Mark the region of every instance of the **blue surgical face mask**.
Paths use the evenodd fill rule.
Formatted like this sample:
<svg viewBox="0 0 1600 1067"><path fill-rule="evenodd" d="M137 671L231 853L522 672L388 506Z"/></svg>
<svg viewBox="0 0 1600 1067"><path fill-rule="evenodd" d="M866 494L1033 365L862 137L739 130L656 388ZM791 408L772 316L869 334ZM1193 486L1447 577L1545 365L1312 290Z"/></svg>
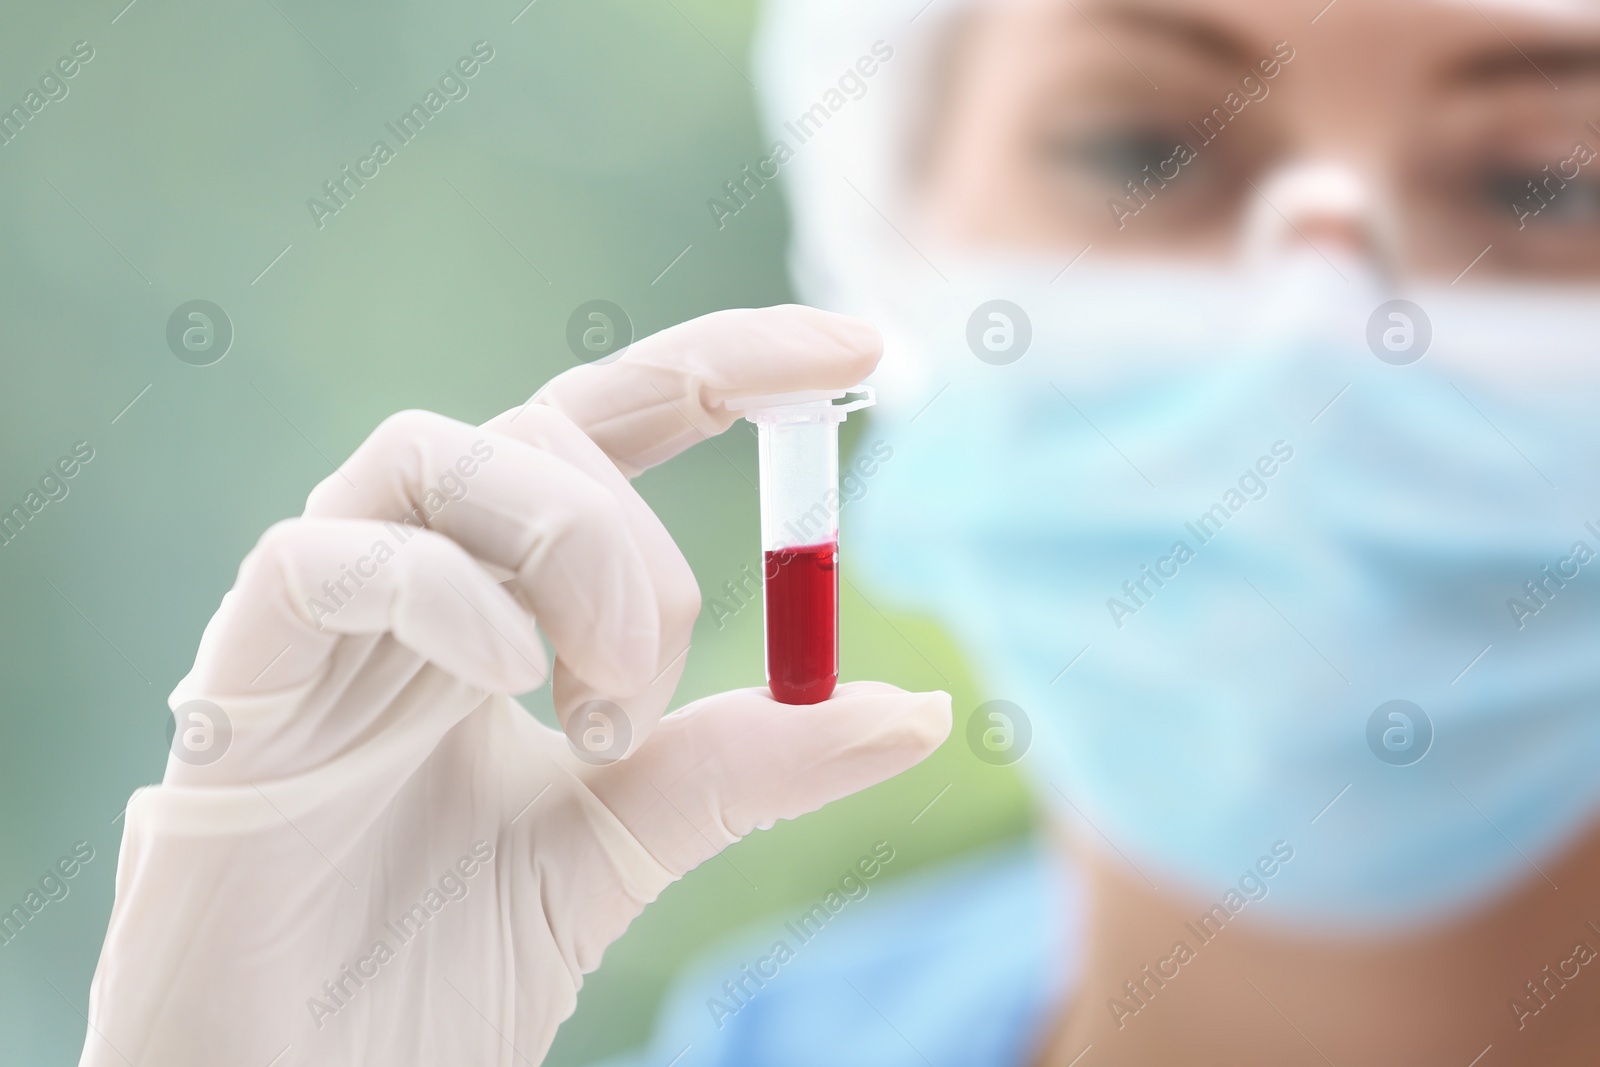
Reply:
<svg viewBox="0 0 1600 1067"><path fill-rule="evenodd" d="M1065 275L975 266L938 291L907 332L924 385L896 409L893 380L882 382L883 435L896 450L847 526L851 560L875 588L945 621L975 658L986 699L1011 700L1028 717L1033 737L1020 765L1093 847L1113 846L1142 878L1163 890L1218 900L1265 856L1292 850L1251 910L1287 921L1328 926L1411 926L1532 880L1600 805L1600 374L1600 307L1591 295L1448 287L1391 294L1356 264L1303 256L1258 272L1077 268ZM1031 339L1022 357L1000 366L975 356L968 315L994 298L1022 307ZM978 319L1002 350L1014 313Z"/></svg>

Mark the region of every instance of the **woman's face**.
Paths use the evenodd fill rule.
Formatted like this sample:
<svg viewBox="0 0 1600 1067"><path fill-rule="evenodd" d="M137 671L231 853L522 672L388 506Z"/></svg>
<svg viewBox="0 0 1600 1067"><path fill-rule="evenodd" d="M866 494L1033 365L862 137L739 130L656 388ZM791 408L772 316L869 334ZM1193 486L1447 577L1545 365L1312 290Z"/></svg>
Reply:
<svg viewBox="0 0 1600 1067"><path fill-rule="evenodd" d="M1247 215L1266 211L1287 219L1294 240L1388 250L1403 273L1451 279L1472 263L1476 278L1579 280L1600 277L1600 8L1579 17L1577 4L1439 0L1335 0L1325 8L1305 0L1020 0L987 6L958 31L946 94L929 147L920 194L935 226L956 241L1075 254L1089 244L1099 256L1221 261L1237 250ZM1272 176L1297 163L1334 163L1351 171L1366 190L1368 207L1360 211L1276 203Z"/></svg>

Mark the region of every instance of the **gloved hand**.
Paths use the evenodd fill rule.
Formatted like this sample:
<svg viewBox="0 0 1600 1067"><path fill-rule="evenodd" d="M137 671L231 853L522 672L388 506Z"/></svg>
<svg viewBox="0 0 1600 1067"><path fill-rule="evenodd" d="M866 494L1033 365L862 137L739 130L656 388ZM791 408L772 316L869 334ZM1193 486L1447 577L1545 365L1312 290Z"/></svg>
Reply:
<svg viewBox="0 0 1600 1067"><path fill-rule="evenodd" d="M303 517L274 525L244 561L171 704L212 701L228 722L179 721L179 730L210 731L214 763L170 758L163 784L138 791L128 804L112 916L92 988L84 1066L287 1067L309 1064L538 1064L603 950L666 885L744 835L890 777L925 757L949 733L949 696L853 682L817 706L782 706L758 688L718 694L661 718L681 671L700 601L690 567L626 478L731 425L730 397L854 385L876 365L881 341L867 324L797 306L714 313L638 342L613 364L583 366L555 378L528 403L478 428L422 411L390 417L310 496ZM558 714L587 748L538 723L505 694L531 690L552 675ZM556 651L552 670L535 629L536 621Z"/></svg>

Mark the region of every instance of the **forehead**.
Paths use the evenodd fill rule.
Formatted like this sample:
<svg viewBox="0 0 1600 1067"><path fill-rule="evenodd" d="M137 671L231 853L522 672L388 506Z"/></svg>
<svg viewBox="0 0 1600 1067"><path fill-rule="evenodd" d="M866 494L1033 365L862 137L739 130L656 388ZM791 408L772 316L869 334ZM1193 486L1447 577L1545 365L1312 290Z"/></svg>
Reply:
<svg viewBox="0 0 1600 1067"><path fill-rule="evenodd" d="M997 0L986 7L991 27L1014 44L1022 55L1051 49L1114 50L1135 49L1175 63L1206 62L1238 68L1255 64L1281 40L1307 56L1324 58L1347 69L1402 68L1413 75L1466 84L1535 79L1555 88L1563 75L1600 73L1600 3L1584 0L1084 0Z"/></svg>

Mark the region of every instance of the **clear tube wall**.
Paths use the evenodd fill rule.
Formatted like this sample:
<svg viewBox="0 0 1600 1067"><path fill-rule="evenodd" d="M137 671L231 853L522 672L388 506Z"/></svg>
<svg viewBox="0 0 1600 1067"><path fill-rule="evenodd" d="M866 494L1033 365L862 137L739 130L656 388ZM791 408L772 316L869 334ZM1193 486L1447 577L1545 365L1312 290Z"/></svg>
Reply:
<svg viewBox="0 0 1600 1067"><path fill-rule="evenodd" d="M838 680L839 651L838 632L838 430L842 415L826 401L800 405L758 420L762 547L764 560L764 613L766 674L773 697L786 704L813 704L830 697Z"/></svg>

